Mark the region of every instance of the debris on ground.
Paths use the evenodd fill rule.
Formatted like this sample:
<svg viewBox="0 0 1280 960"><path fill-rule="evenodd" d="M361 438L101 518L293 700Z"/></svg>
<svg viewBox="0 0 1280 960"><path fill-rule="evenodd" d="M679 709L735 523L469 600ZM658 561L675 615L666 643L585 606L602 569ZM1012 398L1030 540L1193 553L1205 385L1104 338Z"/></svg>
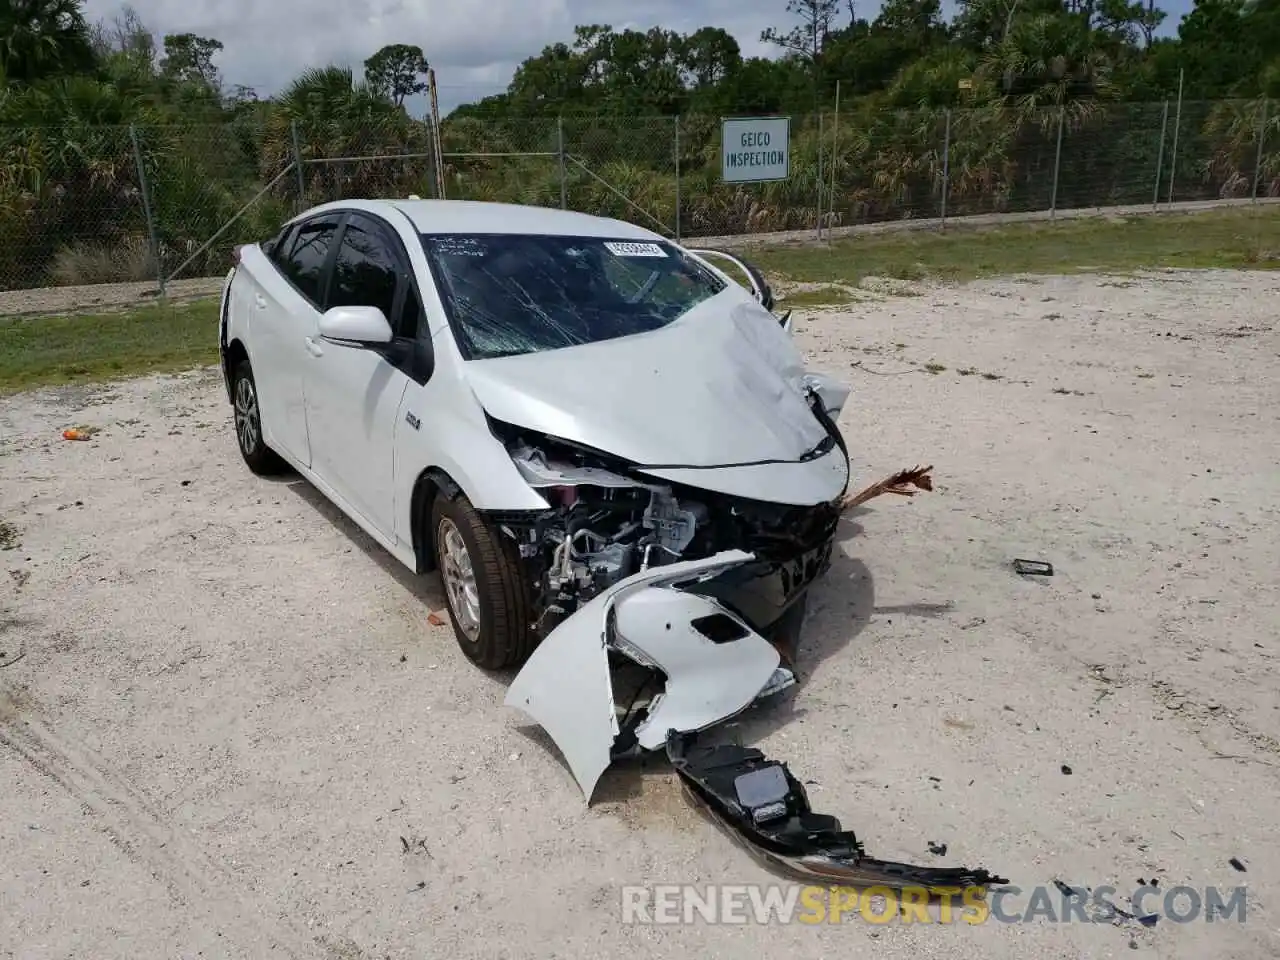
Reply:
<svg viewBox="0 0 1280 960"><path fill-rule="evenodd" d="M430 611L427 618L428 623L433 626L443 626L446 624L446 620L442 617L438 611Z"/></svg>
<svg viewBox="0 0 1280 960"><path fill-rule="evenodd" d="M86 441L91 440L94 435L101 431L99 427L81 425L76 427L65 429L62 433L62 439L72 441Z"/></svg>
<svg viewBox="0 0 1280 960"><path fill-rule="evenodd" d="M874 498L886 494L913 497L918 489L928 492L933 490L931 471L933 466L923 467L918 466L900 471L853 494L847 495L840 501L839 508L841 512L845 512Z"/></svg>
<svg viewBox="0 0 1280 960"><path fill-rule="evenodd" d="M934 855L941 856L945 856L949 846L945 843L938 843L932 840L927 843L928 852Z"/></svg>
<svg viewBox="0 0 1280 960"><path fill-rule="evenodd" d="M1014 559L1013 566L1016 573L1025 576L1043 576L1050 577L1054 575L1053 565L1046 561L1018 559Z"/></svg>
<svg viewBox="0 0 1280 960"><path fill-rule="evenodd" d="M910 887L983 887L1008 883L985 869L926 867L869 858L854 832L843 830L837 818L812 812L803 786L790 772L786 764L766 758L761 751L736 745L696 746L696 735L670 732L666 751L690 799L767 867L807 880L856 886L883 885L895 890Z"/></svg>
<svg viewBox="0 0 1280 960"><path fill-rule="evenodd" d="M1247 872L1246 868L1242 862L1236 857L1232 857L1228 862L1237 872Z"/></svg>
<svg viewBox="0 0 1280 960"><path fill-rule="evenodd" d="M1061 767L1061 773L1064 775L1072 775L1073 771L1071 767L1064 763Z"/></svg>

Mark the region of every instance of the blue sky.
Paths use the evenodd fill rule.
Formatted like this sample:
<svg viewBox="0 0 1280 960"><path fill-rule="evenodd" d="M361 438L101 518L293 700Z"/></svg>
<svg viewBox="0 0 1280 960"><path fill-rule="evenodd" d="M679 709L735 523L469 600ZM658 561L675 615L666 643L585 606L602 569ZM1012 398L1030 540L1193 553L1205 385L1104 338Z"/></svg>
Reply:
<svg viewBox="0 0 1280 960"><path fill-rule="evenodd" d="M191 0L133 0L132 6L157 37L171 33L191 32L220 39L226 47L217 62L227 83L252 86L263 95L274 93L304 68L334 63L360 68L365 58L387 43L413 43L422 47L438 73L441 111L504 89L516 65L550 43L570 39L576 24L607 23L617 28L647 29L655 25L685 33L708 24L725 27L737 38L745 55L768 54L774 50L758 40L765 26L787 26L786 0L651 0L643 8L623 0L343 0L341 17L320 9L314 0L221 0L215 3L196 3ZM86 0L86 11L92 21L117 16L124 0ZM1169 13L1161 34L1172 34L1192 0L1165 0L1159 5ZM880 3L856 2L859 17L872 17ZM953 12L954 4L944 0L944 11Z"/></svg>

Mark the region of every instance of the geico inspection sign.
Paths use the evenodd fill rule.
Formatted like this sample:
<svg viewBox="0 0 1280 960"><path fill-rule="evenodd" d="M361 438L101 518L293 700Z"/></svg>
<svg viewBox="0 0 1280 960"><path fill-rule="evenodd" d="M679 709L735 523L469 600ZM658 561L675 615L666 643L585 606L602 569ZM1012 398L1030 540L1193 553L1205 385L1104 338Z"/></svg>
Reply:
<svg viewBox="0 0 1280 960"><path fill-rule="evenodd" d="M722 121L722 181L729 183L758 182L785 180L789 174L789 117L758 117L754 118L729 118Z"/></svg>

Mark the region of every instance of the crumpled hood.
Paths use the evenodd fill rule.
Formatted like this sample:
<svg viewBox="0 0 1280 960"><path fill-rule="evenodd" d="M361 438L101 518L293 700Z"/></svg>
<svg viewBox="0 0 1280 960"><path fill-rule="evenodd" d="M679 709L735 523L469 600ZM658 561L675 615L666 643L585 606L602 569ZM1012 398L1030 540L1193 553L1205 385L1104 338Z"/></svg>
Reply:
<svg viewBox="0 0 1280 960"><path fill-rule="evenodd" d="M659 330L603 342L519 356L469 361L463 372L482 407L495 419L602 450L639 465L707 467L763 461L795 461L823 441L826 434L802 394L803 361L788 335L766 309L725 292L701 304L675 322Z"/></svg>

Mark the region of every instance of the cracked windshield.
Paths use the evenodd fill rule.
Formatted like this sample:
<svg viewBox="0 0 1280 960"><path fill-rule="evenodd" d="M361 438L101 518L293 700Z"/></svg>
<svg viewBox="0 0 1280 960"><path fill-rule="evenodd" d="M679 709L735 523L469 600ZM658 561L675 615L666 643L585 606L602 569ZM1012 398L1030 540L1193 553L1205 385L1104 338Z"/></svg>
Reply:
<svg viewBox="0 0 1280 960"><path fill-rule="evenodd" d="M516 235L427 235L422 240L463 353L469 359L485 359L531 353L614 339L662 328L727 287L723 280L668 244L598 238Z"/></svg>

